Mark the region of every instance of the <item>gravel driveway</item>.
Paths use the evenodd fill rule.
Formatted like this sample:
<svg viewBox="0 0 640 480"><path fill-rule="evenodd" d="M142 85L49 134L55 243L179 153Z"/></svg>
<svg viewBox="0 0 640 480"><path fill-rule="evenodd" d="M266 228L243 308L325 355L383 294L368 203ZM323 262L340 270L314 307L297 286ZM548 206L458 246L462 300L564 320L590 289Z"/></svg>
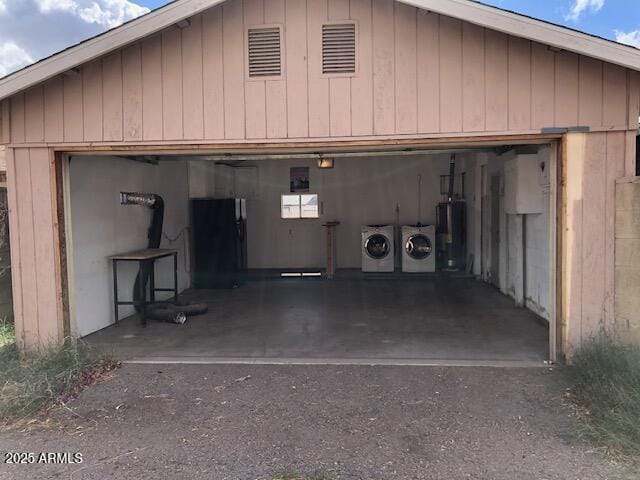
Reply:
<svg viewBox="0 0 640 480"><path fill-rule="evenodd" d="M426 479L557 480L622 478L596 454L566 439L571 417L561 404L565 385L562 369L520 369L340 366L126 365L101 384L87 390L66 409L57 410L53 426L0 433L0 450L28 452L82 452L84 463L69 465L0 465L1 479L65 478L82 479L188 479L241 480L268 479L286 467L304 473L325 472L333 479Z"/></svg>

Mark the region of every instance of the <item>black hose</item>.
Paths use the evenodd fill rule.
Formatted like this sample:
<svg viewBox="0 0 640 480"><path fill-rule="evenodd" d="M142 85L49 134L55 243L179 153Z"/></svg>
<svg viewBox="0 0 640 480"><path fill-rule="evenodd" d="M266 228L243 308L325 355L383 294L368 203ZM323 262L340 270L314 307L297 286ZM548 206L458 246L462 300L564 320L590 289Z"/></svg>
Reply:
<svg viewBox="0 0 640 480"><path fill-rule="evenodd" d="M146 206L152 209L152 217L148 232L148 237L147 248L152 249L156 249L160 247L162 236L164 213L164 201L161 196L154 194L126 193L121 193L121 204L133 204ZM150 276L150 271L146 268L144 264L141 264L133 288L133 297L135 304L135 310L139 313L141 309L137 303L141 301L140 290L140 283L142 282L143 291L146 291Z"/></svg>
<svg viewBox="0 0 640 480"><path fill-rule="evenodd" d="M207 304L203 303L182 304L179 302L175 304L167 302L157 302L150 305L147 309L147 316L152 319L160 321L182 324L186 321L187 317L206 313L208 308Z"/></svg>
<svg viewBox="0 0 640 480"><path fill-rule="evenodd" d="M148 232L148 249L156 249L160 247L162 237L165 205L162 196L155 194L121 192L120 197L121 204L132 204L145 206L152 209L152 217ZM187 304L164 302L156 302L147 306L147 317L157 320L183 324L186 320L186 316L205 314L208 308L206 304ZM142 263L136 277L133 289L133 297L136 312L140 312L139 302L141 302L140 287L142 282L143 291L146 291L151 272Z"/></svg>

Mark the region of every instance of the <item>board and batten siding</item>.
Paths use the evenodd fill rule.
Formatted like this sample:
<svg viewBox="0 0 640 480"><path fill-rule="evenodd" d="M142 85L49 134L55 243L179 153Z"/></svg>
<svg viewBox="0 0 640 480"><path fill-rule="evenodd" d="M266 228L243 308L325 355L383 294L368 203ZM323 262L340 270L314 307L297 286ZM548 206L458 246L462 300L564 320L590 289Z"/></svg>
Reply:
<svg viewBox="0 0 640 480"><path fill-rule="evenodd" d="M50 148L8 148L7 153L8 200L11 252L11 264L14 316L17 343L28 349L35 349L44 345L61 342L64 337L64 319L62 301L60 263L59 259L56 196L54 178L54 155Z"/></svg>
<svg viewBox="0 0 640 480"><path fill-rule="evenodd" d="M637 128L637 98L640 93L640 74L624 68L564 51L387 0L231 0L192 18L187 28L172 27L3 101L1 109L5 144L46 144L230 141L307 138L333 138L412 135L535 132L543 128L585 126L593 130L629 130ZM246 72L245 28L262 24L280 24L284 28L282 79L248 79ZM357 24L357 73L353 76L328 76L321 73L321 27L324 21L354 20Z"/></svg>
<svg viewBox="0 0 640 480"><path fill-rule="evenodd" d="M0 172L6 172L6 149L4 146L0 146Z"/></svg>
<svg viewBox="0 0 640 480"><path fill-rule="evenodd" d="M563 351L570 355L585 342L602 329L613 330L616 326L615 298L616 290L615 282L616 260L616 181L624 177L626 170L634 155L631 147L632 134L617 132L572 133L566 136L565 190L564 272L564 301L562 306L565 330Z"/></svg>

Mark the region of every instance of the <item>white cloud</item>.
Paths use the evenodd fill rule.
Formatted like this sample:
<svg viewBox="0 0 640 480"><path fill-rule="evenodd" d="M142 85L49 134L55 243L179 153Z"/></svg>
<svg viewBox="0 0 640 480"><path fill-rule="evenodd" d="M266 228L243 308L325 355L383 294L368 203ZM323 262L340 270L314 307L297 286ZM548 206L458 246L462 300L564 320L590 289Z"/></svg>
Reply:
<svg viewBox="0 0 640 480"><path fill-rule="evenodd" d="M629 32L615 31L616 37L616 42L627 44L635 47L640 48L640 29L633 31Z"/></svg>
<svg viewBox="0 0 640 480"><path fill-rule="evenodd" d="M5 49L0 56L0 77L12 72L28 63L45 57L139 16L150 11L133 0L0 0L0 48ZM16 57L22 60L16 62Z"/></svg>
<svg viewBox="0 0 640 480"><path fill-rule="evenodd" d="M10 72L26 66L34 61L32 57L28 53L13 42L6 42L0 45L0 78Z"/></svg>
<svg viewBox="0 0 640 480"><path fill-rule="evenodd" d="M113 28L131 19L147 13L149 9L127 0L35 0L36 5L41 13L45 14L56 11L68 13L76 16L88 23L96 24L108 28Z"/></svg>
<svg viewBox="0 0 640 480"><path fill-rule="evenodd" d="M73 12L77 5L74 0L35 0L36 5L41 13L48 13L52 11L62 11Z"/></svg>
<svg viewBox="0 0 640 480"><path fill-rule="evenodd" d="M127 0L102 0L101 2L93 1L90 6L78 8L79 17L89 23L95 23L103 26L107 28L113 28L131 19L149 12L148 8L138 5Z"/></svg>
<svg viewBox="0 0 640 480"><path fill-rule="evenodd" d="M605 0L573 0L573 4L569 12L565 17L566 20L577 22L582 14L588 11L591 13L597 13L604 6Z"/></svg>

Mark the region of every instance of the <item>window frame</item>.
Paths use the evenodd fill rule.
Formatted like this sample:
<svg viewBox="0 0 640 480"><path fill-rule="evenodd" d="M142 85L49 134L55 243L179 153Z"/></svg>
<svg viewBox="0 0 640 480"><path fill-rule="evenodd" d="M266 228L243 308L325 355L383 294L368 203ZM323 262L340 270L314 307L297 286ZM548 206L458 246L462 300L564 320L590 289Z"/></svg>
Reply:
<svg viewBox="0 0 640 480"><path fill-rule="evenodd" d="M319 195L320 194L308 192L310 193L287 193L281 194L280 199L280 216L281 220L317 220L321 218L321 213ZM317 200L317 216L309 217L311 216L302 216L303 209L302 208L302 196L306 196L315 196ZM295 217L287 217L283 216L284 197L298 197L298 212L299 216Z"/></svg>

